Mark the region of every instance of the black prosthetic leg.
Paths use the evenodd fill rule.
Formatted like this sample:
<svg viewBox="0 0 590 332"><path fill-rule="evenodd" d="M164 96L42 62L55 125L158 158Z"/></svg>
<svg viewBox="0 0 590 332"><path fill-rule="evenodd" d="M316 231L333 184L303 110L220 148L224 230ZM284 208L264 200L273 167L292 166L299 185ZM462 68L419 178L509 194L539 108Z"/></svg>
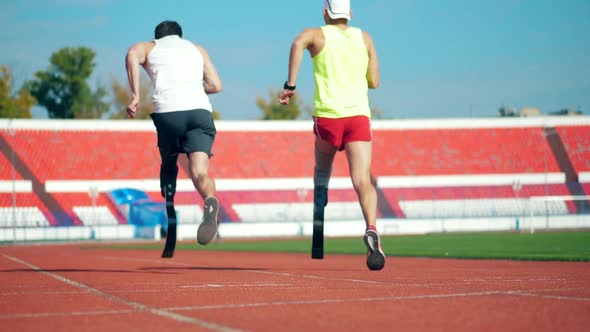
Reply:
<svg viewBox="0 0 590 332"><path fill-rule="evenodd" d="M165 199L167 219L167 227L165 248L162 253L162 258L172 258L175 250L177 235L177 219L174 204L174 197L176 189L176 182L178 171L178 167L176 163L177 159L177 155L169 158L161 158L163 160L160 171L160 178L161 194Z"/></svg>
<svg viewBox="0 0 590 332"><path fill-rule="evenodd" d="M314 187L314 203L313 224L312 247L312 259L324 259L324 209L328 202L327 192L327 188L322 186Z"/></svg>
<svg viewBox="0 0 590 332"><path fill-rule="evenodd" d="M172 185L168 184L169 188L164 188L165 197L166 201L167 224L166 240L165 247L162 254L162 258L169 258L173 257L175 249L177 233L177 222L175 210L174 205L174 197L175 189L172 189Z"/></svg>

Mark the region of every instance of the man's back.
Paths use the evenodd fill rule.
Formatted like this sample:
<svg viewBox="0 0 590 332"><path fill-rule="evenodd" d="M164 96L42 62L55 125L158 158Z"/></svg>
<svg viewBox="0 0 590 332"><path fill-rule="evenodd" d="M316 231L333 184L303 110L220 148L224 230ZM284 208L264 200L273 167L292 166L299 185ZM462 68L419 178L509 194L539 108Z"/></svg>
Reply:
<svg viewBox="0 0 590 332"><path fill-rule="evenodd" d="M366 77L369 59L362 31L358 28L348 27L344 29L335 25L327 25L320 28L323 39L323 48L313 57L314 77L316 84L316 88L314 100L314 116L334 118L361 115L369 115L370 111L368 103L368 89Z"/></svg>
<svg viewBox="0 0 590 332"><path fill-rule="evenodd" d="M153 99L155 112L159 113L195 109L202 109L211 110L211 105L203 87L203 71L204 63L203 56L194 44L175 35L154 40L155 45L148 54L145 68L154 85Z"/></svg>

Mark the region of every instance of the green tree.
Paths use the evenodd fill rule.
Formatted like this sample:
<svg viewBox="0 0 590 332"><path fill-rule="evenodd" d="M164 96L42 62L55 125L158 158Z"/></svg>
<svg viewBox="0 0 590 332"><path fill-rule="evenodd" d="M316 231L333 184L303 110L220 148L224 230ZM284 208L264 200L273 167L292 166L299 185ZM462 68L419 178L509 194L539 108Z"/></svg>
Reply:
<svg viewBox="0 0 590 332"><path fill-rule="evenodd" d="M96 90L93 91L87 86L82 89L79 96L81 102L77 102L72 106L73 110L74 118L79 119L98 119L102 117L102 115L109 111L110 107L110 103L103 102L103 100L107 95L107 90L99 84Z"/></svg>
<svg viewBox="0 0 590 332"><path fill-rule="evenodd" d="M269 100L266 100L262 97L258 96L256 99L256 105L259 107L263 114L261 120L296 120L302 113L303 104L300 101L296 93L291 99L289 105L283 105L279 103L278 98L279 92L269 88Z"/></svg>
<svg viewBox="0 0 590 332"><path fill-rule="evenodd" d="M103 100L107 92L100 84L94 92L87 83L95 66L94 58L96 53L91 49L84 47L78 48L63 48L52 54L50 58L50 65L47 70L34 73L36 78L28 83L31 93L37 100L39 104L46 107L50 118L72 119L77 118L100 118L111 106Z"/></svg>
<svg viewBox="0 0 590 332"><path fill-rule="evenodd" d="M12 79L8 67L1 65L0 70L0 118L32 118L31 109L37 100L24 88L19 91L16 95L12 94L13 87L12 86Z"/></svg>

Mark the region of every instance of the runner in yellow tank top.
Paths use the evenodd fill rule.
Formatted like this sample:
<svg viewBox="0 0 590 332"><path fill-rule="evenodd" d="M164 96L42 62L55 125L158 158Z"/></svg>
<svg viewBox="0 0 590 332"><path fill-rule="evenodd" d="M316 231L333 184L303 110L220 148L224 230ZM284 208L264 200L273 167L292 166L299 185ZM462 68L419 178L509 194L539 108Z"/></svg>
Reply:
<svg viewBox="0 0 590 332"><path fill-rule="evenodd" d="M366 77L369 58L362 31L358 28L350 27L343 29L335 25L329 24L320 28L324 38L324 47L313 59L314 77L315 81L314 116L329 118L341 118L359 115L370 117L370 110L368 98L368 86Z"/></svg>
<svg viewBox="0 0 590 332"><path fill-rule="evenodd" d="M367 267L372 270L379 270L384 267L385 259L376 226L377 195L370 176L372 151L368 89L378 88L379 82L378 60L373 41L368 33L348 25L351 15L350 0L324 0L324 19L326 26L306 29L291 44L288 77L279 96L279 103L289 104L291 97L295 94L296 82L303 56L303 52L307 49L313 59L315 85L314 110L315 156L314 179L314 224L320 214L322 221L324 208L327 204L328 186L335 154L340 150L346 150L351 180L359 200L367 228L363 238L367 251Z"/></svg>

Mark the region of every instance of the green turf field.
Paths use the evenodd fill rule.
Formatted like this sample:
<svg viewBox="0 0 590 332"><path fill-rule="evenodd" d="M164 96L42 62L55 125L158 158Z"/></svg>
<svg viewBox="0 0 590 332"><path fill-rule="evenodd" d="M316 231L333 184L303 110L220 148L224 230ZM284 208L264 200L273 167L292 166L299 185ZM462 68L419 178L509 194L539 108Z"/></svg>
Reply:
<svg viewBox="0 0 590 332"><path fill-rule="evenodd" d="M382 236L382 245L387 256L436 257L491 259L540 260L579 261L590 261L590 231L581 232L541 232L533 234L523 233L481 233L459 234L436 234L405 236ZM201 246L194 243L182 242L177 245L177 250L213 250L234 251L289 252L310 253L311 239L307 238L296 239L254 240L250 241L242 240L215 241L205 246ZM360 238L325 238L325 254L365 254L366 250ZM110 245L117 248L162 250L163 246L163 243Z"/></svg>

